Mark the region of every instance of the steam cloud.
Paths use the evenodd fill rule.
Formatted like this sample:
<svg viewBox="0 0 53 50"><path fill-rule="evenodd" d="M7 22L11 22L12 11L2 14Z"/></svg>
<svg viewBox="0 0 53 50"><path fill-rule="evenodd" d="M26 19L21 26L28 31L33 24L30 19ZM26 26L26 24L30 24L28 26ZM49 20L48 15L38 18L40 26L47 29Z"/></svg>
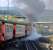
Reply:
<svg viewBox="0 0 53 50"><path fill-rule="evenodd" d="M25 39L28 40L35 40L40 37L42 37L42 35L38 33L35 27L33 27L32 30L32 32L30 36Z"/></svg>

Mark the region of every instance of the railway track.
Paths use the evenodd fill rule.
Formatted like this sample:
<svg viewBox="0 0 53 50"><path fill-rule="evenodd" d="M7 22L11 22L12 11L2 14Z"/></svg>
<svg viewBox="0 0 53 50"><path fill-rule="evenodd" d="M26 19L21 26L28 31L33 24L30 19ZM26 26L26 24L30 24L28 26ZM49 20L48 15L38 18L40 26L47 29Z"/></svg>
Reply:
<svg viewBox="0 0 53 50"><path fill-rule="evenodd" d="M32 41L28 40L30 41L25 41L26 49L27 50L37 50L37 46L36 48L35 43L36 42Z"/></svg>
<svg viewBox="0 0 53 50"><path fill-rule="evenodd" d="M7 48L4 50L38 50L36 46L35 41L28 40L26 41L18 41L12 42L9 44L5 44L9 47L5 47ZM8 45L9 45L10 46L8 46Z"/></svg>

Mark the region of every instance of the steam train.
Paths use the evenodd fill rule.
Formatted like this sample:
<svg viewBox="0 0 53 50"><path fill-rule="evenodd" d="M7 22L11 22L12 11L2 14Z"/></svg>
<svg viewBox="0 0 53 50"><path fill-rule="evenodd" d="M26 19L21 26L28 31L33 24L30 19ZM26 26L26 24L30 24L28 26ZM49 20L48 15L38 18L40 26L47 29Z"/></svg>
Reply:
<svg viewBox="0 0 53 50"><path fill-rule="evenodd" d="M27 31L28 29L27 28L28 24L21 21L20 23L18 20L19 19L20 19L25 18L23 20L26 18L22 17L19 17L15 18L15 16L13 22L12 20L12 16L8 16L4 17L6 16L1 16L0 19L0 43L11 39L24 37L27 35ZM7 19L6 20L6 18L7 18ZM17 18L18 18L18 19L17 20Z"/></svg>
<svg viewBox="0 0 53 50"><path fill-rule="evenodd" d="M18 40L20 41L16 40L18 41L14 40L17 38L19 39L27 36L27 35L31 35L29 34L31 30L29 29L31 29L30 24L31 23L27 23L15 21L17 18L18 21L17 17L16 19L14 17L15 20L14 21L8 20L4 19L6 20L4 20L3 16L1 20L0 18L0 48L1 46L5 46L4 49L6 46L7 50L9 48L8 45L12 46L11 45L14 46L18 47L17 48L21 47L20 50L24 49L23 50L29 49L30 50L35 50L39 49L37 50L42 49L40 46L43 45L39 43L49 43L49 42L48 38L42 37L39 38L39 39L32 41L33 40L29 41L31 40L23 41ZM17 46L18 44L19 46L20 47ZM12 47L10 48L13 49ZM10 40L10 44L9 42ZM11 15L11 17L12 17L12 16ZM19 18L20 20L20 17ZM11 19L11 18L10 17L10 19ZM23 46L24 46L24 47L23 48ZM22 49L21 49L21 48L22 48Z"/></svg>

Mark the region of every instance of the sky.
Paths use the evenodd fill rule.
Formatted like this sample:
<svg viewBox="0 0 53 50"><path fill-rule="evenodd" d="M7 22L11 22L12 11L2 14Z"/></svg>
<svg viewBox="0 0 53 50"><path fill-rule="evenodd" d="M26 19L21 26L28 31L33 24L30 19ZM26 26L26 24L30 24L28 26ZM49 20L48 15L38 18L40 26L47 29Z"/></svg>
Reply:
<svg viewBox="0 0 53 50"><path fill-rule="evenodd" d="M12 7L15 5L12 3L12 0L0 0L0 7L9 7L7 6ZM8 2L8 1L9 1L10 2ZM9 3L9 6L8 4Z"/></svg>
<svg viewBox="0 0 53 50"><path fill-rule="evenodd" d="M40 2L40 0L19 0L20 2L18 2L18 0L17 1L18 3L16 3L16 8L21 10L20 11L23 10L22 14L25 14L27 12L28 13L30 10L34 16L37 16L38 15L39 16L39 14L41 14L44 11L44 9L47 9L47 10L53 10L53 0L41 0L42 2L44 2L44 4ZM0 0L0 7L8 7L8 0ZM15 4L12 2L13 0L9 0L9 7L12 7L15 8ZM44 7L44 6L46 6ZM16 1L16 0L15 0ZM32 10L32 11L31 10ZM24 12L24 13L23 12Z"/></svg>
<svg viewBox="0 0 53 50"><path fill-rule="evenodd" d="M40 0L43 1L45 4L45 9L53 10L53 0Z"/></svg>
<svg viewBox="0 0 53 50"><path fill-rule="evenodd" d="M0 7L9 7L7 6L12 7L16 6L15 5L15 1L13 4L13 0L0 0ZM23 9L28 5L23 4L25 3L19 2L18 1L17 6L19 9Z"/></svg>
<svg viewBox="0 0 53 50"><path fill-rule="evenodd" d="M45 9L48 9L53 10L53 0L40 0L43 1L45 4ZM0 7L7 7L8 5L8 0L0 0ZM10 7L14 6L12 2L11 1L13 0L9 0L9 5ZM24 6L26 5L22 4L21 5L22 6L23 5ZM24 7L22 7L20 7L22 8ZM19 6L20 6L20 5L19 5Z"/></svg>

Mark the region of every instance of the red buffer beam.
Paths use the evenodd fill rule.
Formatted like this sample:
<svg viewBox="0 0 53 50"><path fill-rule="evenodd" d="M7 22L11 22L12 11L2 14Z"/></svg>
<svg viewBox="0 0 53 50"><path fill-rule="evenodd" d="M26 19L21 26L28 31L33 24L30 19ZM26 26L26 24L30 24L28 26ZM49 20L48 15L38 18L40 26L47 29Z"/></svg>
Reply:
<svg viewBox="0 0 53 50"><path fill-rule="evenodd" d="M14 24L13 28L14 26L13 31L13 38L15 38L16 30L16 23L14 23Z"/></svg>
<svg viewBox="0 0 53 50"><path fill-rule="evenodd" d="M4 38L5 30L5 24L2 20L2 24L1 29L2 29L1 36L0 37L1 41L5 41L5 36Z"/></svg>

